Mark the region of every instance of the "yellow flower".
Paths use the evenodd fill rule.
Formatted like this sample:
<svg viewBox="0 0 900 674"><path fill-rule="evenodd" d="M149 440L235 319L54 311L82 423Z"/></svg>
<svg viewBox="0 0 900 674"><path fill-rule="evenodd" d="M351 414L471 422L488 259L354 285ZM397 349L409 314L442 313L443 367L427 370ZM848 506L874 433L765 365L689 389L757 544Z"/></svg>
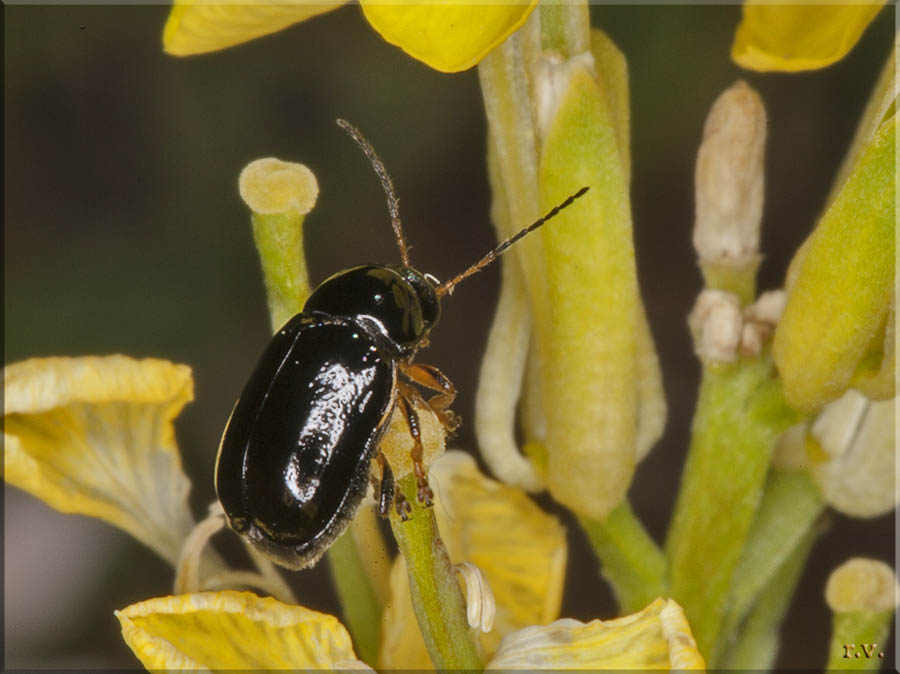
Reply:
<svg viewBox="0 0 900 674"><path fill-rule="evenodd" d="M227 591L157 598L134 604L116 613L122 627L123 637L147 669L154 671L203 668L211 670L240 669L244 670L363 669L373 671L355 656L348 633L335 617L248 593ZM561 620L544 627L529 627L513 633L502 641L497 657L487 664L487 669L705 669L704 660L697 650L690 629L679 606L672 600L658 599L636 614L609 621L596 620L586 624L573 620Z"/></svg>
<svg viewBox="0 0 900 674"><path fill-rule="evenodd" d="M4 412L5 480L62 511L98 517L128 532L174 564L184 540L194 524L187 502L190 483L182 471L171 421L193 397L193 383L189 367L155 359L137 360L119 355L103 357L33 359L4 368Z"/></svg>
<svg viewBox="0 0 900 674"><path fill-rule="evenodd" d="M413 57L440 71L455 72L472 67L522 25L536 5L538 0L489 4L468 4L438 0L424 3L403 1L380 4L376 1L364 0L361 4L364 15L372 26L386 41L399 47ZM218 50L269 34L341 6L337 0L316 4L300 0L275 2L254 0L239 4L224 4L193 0L176 0L164 30L163 39L165 50L170 54L182 56Z"/></svg>
<svg viewBox="0 0 900 674"><path fill-rule="evenodd" d="M884 2L845 4L784 4L761 0L748 0L743 6L743 18L737 30L732 48L732 58L741 67L759 71L799 71L823 68L843 58L855 45L865 29L883 6Z"/></svg>
<svg viewBox="0 0 900 674"><path fill-rule="evenodd" d="M215 515L195 528L185 500L190 483L181 471L171 420L192 396L190 369L163 361L108 357L34 359L4 369L6 479L61 510L97 516L132 533L173 563L216 531ZM482 644L487 655L498 652L498 663L554 663L559 666L678 667L703 666L686 622L676 604L659 599L637 615L608 622L561 621L542 627L558 616L566 557L565 534L561 524L535 506L522 491L484 478L466 454L450 451L433 465L437 517L452 558L467 562L469 578L482 580L468 588L470 606L480 599L482 628L490 627L493 602L488 583L497 595L496 630L485 635ZM369 669L354 653L349 634L336 618L271 598L229 590L217 592L193 592L143 601L116 612L125 640L148 670L190 669ZM384 618L383 660L392 667L430 667L411 611L405 571L398 561ZM245 583L250 574L218 570L218 582Z"/></svg>

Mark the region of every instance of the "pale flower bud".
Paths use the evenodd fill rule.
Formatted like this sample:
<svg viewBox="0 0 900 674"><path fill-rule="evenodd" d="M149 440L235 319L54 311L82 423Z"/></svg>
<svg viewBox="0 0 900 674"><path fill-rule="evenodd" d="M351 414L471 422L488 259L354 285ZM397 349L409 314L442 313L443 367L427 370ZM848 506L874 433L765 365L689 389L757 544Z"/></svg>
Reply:
<svg viewBox="0 0 900 674"><path fill-rule="evenodd" d="M741 353L746 356L757 356L761 353L763 345L772 335L784 309L786 300L784 291L780 290L763 292L755 303L746 308L743 313L744 321L741 338Z"/></svg>
<svg viewBox="0 0 900 674"><path fill-rule="evenodd" d="M763 164L766 129L766 113L759 95L744 82L740 80L718 98L707 117L703 139L698 155L695 174L696 214L693 241L702 265L757 265L759 234L762 214L764 181Z"/></svg>
<svg viewBox="0 0 900 674"><path fill-rule="evenodd" d="M738 347L741 343L742 331L742 318L739 300L735 294L713 289L704 289L700 294L688 318L688 322L693 335L695 352L703 362L734 362Z"/></svg>

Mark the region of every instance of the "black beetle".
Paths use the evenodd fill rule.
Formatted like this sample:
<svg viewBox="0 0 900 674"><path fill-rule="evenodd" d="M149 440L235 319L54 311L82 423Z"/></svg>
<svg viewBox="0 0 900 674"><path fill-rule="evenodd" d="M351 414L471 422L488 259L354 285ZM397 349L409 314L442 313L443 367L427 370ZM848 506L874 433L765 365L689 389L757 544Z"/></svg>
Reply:
<svg viewBox="0 0 900 674"><path fill-rule="evenodd" d="M338 120L364 151L383 183L401 256L402 265L368 265L349 268L330 277L313 291L302 310L277 332L262 355L229 418L220 443L215 472L215 488L230 525L273 561L295 570L313 565L351 521L367 489L373 457L381 463L382 475L378 488L380 514L387 515L392 504L405 520L410 506L394 488L392 472L377 448L395 408L401 407L415 444L411 451L420 501L430 506L432 496L424 469L417 408L431 409L450 432L455 429L458 420L448 409L456 393L452 383L434 367L411 362L440 316L440 298L466 277L483 268L516 241L588 191L585 186L538 221L499 245L471 267L444 284L410 266L391 180L370 144L348 122ZM427 402L413 383L436 392Z"/></svg>

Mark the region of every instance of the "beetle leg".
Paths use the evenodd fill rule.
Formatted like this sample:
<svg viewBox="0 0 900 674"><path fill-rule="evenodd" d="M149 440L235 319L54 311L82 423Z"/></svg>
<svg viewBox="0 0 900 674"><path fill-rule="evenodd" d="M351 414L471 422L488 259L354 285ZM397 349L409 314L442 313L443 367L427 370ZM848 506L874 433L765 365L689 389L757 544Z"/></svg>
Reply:
<svg viewBox="0 0 900 674"><path fill-rule="evenodd" d="M428 400L427 404L438 417L447 431L453 433L459 426L462 420L448 408L456 397L457 392L453 384L440 370L433 366L422 364L412 364L400 363L400 371L412 381L427 389L439 392Z"/></svg>
<svg viewBox="0 0 900 674"><path fill-rule="evenodd" d="M408 521L410 517L411 507L402 492L396 491L394 502L394 507L397 513L400 517L402 521Z"/></svg>
<svg viewBox="0 0 900 674"><path fill-rule="evenodd" d="M399 389L399 405L406 419L414 444L410 452L417 484L417 500L427 507L432 505L433 493L428 483L423 460L423 448L421 440L420 424L418 414L415 409L414 403L421 399L419 392L409 385L401 383Z"/></svg>
<svg viewBox="0 0 900 674"><path fill-rule="evenodd" d="M378 495L378 509L379 515L383 518L388 516L395 499L395 489L393 473L383 455L380 452L377 457L381 470L381 478L376 488Z"/></svg>

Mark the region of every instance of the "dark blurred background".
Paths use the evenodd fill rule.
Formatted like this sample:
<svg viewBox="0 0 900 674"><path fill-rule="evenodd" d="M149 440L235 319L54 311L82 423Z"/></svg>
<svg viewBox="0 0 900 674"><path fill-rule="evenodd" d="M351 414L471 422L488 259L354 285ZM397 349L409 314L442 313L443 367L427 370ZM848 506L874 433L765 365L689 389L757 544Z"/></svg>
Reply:
<svg viewBox="0 0 900 674"><path fill-rule="evenodd" d="M122 353L171 359L193 367L197 398L178 419L177 432L197 514L214 498L211 476L216 446L230 408L270 334L264 296L245 207L236 193L236 175L249 160L270 155L305 163L317 174L322 194L304 229L312 282L351 264L397 260L381 186L357 147L333 122L339 115L358 125L374 144L394 178L414 262L441 278L461 269L493 244L485 163L485 125L476 72L439 74L384 43L364 21L358 7L348 6L269 37L214 54L178 60L161 53L161 31L169 8L163 6L5 6L5 361L38 356ZM684 320L701 285L690 242L693 213L693 166L706 112L719 92L742 77L760 92L770 113L761 290L780 286L790 257L813 224L894 36L893 6L883 11L848 58L827 70L796 75L742 73L728 58L740 6L596 6L592 7L593 24L606 30L628 58L631 77L634 226L641 286L663 366L670 418L665 437L639 469L631 493L635 508L658 542L664 536L683 462L699 373ZM137 667L121 638L112 610L171 591L172 570L129 536L97 521L57 513L16 489L5 490L5 663L7 667ZM830 626L822 591L829 571L854 553L894 560L894 518L858 522L832 514L830 531L817 544L787 620L778 667L818 668L824 661ZM456 411L471 421L477 371L498 290L499 269L495 266L463 284L446 305L428 355L460 388ZM574 532L564 615L582 619L612 616L614 606L581 533ZM324 566L291 576L303 604L323 611L338 611ZM458 446L475 448L471 422L458 435Z"/></svg>

